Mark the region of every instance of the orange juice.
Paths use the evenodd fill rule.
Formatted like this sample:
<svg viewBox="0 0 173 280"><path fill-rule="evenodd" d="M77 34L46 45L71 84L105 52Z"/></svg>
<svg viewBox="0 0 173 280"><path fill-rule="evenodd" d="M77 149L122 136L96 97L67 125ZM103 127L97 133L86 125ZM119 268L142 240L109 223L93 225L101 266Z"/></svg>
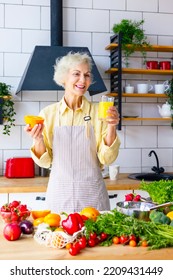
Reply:
<svg viewBox="0 0 173 280"><path fill-rule="evenodd" d="M99 102L98 115L99 119L101 120L105 120L108 116L107 109L108 111L109 107L114 105L114 103L113 98L105 96L102 96L102 100L103 101Z"/></svg>

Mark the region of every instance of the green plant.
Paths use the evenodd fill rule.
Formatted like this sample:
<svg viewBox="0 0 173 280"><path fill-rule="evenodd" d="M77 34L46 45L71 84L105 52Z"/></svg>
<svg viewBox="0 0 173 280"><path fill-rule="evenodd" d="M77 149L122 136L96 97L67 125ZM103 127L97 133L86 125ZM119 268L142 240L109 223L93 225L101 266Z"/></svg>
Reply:
<svg viewBox="0 0 173 280"><path fill-rule="evenodd" d="M112 29L114 33L122 33L122 49L124 52L126 68L127 67L129 66L129 56L134 53L136 48L142 47L144 45L150 46L150 45L149 41L148 41L143 29L142 30L142 26L144 22L144 20L136 21L134 21L126 19L122 19L120 23L116 24L114 24L113 29ZM141 50L142 55L143 59L143 63L145 63L146 59L146 52L143 50Z"/></svg>
<svg viewBox="0 0 173 280"><path fill-rule="evenodd" d="M168 104L170 104L171 108L171 113L172 111L171 117L172 121L171 119L171 126L173 129L173 77L172 79L168 81L169 88L166 90L167 100Z"/></svg>
<svg viewBox="0 0 173 280"><path fill-rule="evenodd" d="M14 123L15 121L14 115L15 117L16 113L14 109L14 102L10 99L12 99L12 96L10 92L11 88L11 86L6 84L7 83L1 83L0 81L0 97L2 101L0 104L2 112L3 124L4 122L3 134L8 135L10 135L11 127L15 125Z"/></svg>

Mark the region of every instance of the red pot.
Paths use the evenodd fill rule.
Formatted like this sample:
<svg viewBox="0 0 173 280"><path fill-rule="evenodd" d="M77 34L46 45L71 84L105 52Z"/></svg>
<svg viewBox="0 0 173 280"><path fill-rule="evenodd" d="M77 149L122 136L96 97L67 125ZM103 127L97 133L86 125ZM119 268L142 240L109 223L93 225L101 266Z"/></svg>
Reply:
<svg viewBox="0 0 173 280"><path fill-rule="evenodd" d="M146 64L146 68L149 69L158 69L159 67L158 61L147 61Z"/></svg>
<svg viewBox="0 0 173 280"><path fill-rule="evenodd" d="M159 64L159 68L162 70L170 70L171 68L171 62L169 61L160 61Z"/></svg>

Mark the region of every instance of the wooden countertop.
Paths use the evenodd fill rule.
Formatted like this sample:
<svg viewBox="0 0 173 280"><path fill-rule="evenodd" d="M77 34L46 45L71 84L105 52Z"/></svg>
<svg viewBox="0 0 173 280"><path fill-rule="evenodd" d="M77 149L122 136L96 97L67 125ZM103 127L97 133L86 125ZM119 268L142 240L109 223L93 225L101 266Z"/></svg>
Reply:
<svg viewBox="0 0 173 280"><path fill-rule="evenodd" d="M142 247L134 247L119 245L112 245L108 247L97 246L92 248L85 248L81 253L76 256L71 256L66 248L56 249L47 247L36 242L33 237L29 235L25 235L21 236L19 240L13 241L8 241L3 237L2 232L4 224L0 218L0 242L1 246L0 253L0 260L62 260L173 260L173 248L167 248L156 250L148 250L148 248Z"/></svg>
<svg viewBox="0 0 173 280"><path fill-rule="evenodd" d="M26 178L7 178L1 175L0 180L0 193L18 193L39 192L46 192L48 180L50 178L46 177L42 177ZM139 188L140 183L141 182L136 180L130 179L128 179L128 174L123 173L119 175L119 179L116 181L110 180L109 178L105 179L107 190L134 190Z"/></svg>

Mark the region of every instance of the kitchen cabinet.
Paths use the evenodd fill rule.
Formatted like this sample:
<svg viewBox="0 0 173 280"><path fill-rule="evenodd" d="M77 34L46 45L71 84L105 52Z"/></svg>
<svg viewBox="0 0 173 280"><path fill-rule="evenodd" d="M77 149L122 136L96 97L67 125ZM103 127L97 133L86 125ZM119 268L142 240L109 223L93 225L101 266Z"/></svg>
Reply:
<svg viewBox="0 0 173 280"><path fill-rule="evenodd" d="M17 200L21 201L22 204L26 204L29 208L34 209L47 209L46 204L45 197L45 193L36 193L32 192L34 193L10 193L9 196L9 202L14 201L12 200Z"/></svg>
<svg viewBox="0 0 173 280"><path fill-rule="evenodd" d="M0 207L4 204L8 202L8 195L3 193L4 194L0 194Z"/></svg>
<svg viewBox="0 0 173 280"><path fill-rule="evenodd" d="M141 94L135 93L131 94L127 94L122 91L122 84L123 74L129 74L134 75L138 74L147 75L165 75L163 76L173 75L173 69L169 70L151 69L144 69L122 68L122 43L121 45L122 38L122 34L116 34L110 37L110 43L105 49L110 51L110 68L104 72L110 75L110 92L108 95L115 97L118 109L120 116L120 120L118 128L121 131L122 121L160 121L171 121L171 118L153 118L131 117L127 117L129 118L122 117L122 98L132 98L136 97L141 98L166 98L166 94L157 94L153 93L145 94ZM173 52L173 46L165 46L154 45L150 46L142 46L135 49L135 51L158 52ZM126 45L130 48L132 46Z"/></svg>

